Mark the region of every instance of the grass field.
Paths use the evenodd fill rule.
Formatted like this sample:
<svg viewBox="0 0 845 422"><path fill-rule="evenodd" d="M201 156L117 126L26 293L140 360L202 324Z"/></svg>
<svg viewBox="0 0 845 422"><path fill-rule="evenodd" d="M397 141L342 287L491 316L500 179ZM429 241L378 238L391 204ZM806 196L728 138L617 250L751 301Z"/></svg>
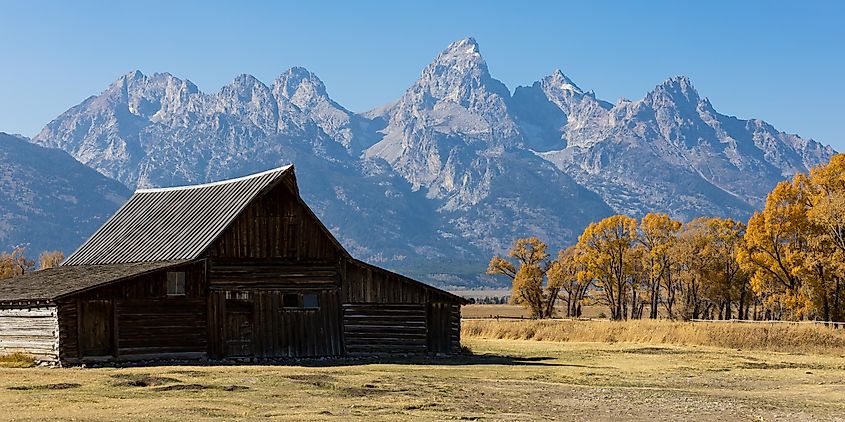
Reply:
<svg viewBox="0 0 845 422"><path fill-rule="evenodd" d="M623 343L651 345L710 346L732 349L836 355L845 357L845 329L827 327L820 325L779 323L688 322L663 320L640 320L618 321L601 320L583 321L557 320L463 320L462 325L462 337L475 338L569 342Z"/></svg>
<svg viewBox="0 0 845 422"><path fill-rule="evenodd" d="M499 317L512 318L516 317L531 318L531 313L527 309L519 305L499 304L473 304L462 306L461 313L463 318L492 318ZM606 306L585 306L582 310L582 318L605 318L608 311ZM559 315L564 315L565 309L557 311Z"/></svg>
<svg viewBox="0 0 845 422"><path fill-rule="evenodd" d="M836 420L845 414L845 356L740 351L720 348L588 343L576 343L469 338L464 341L473 351L473 356L401 364L382 363L312 366L165 366L145 368L53 369L46 368L0 369L0 420L45 420L72 418L79 420L236 420L315 420L569 420Z"/></svg>

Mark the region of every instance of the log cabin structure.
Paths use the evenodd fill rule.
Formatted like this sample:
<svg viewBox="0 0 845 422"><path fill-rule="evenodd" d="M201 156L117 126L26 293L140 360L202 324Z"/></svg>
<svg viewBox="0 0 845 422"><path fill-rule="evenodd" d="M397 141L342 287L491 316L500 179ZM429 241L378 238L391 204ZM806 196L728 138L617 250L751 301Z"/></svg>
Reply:
<svg viewBox="0 0 845 422"><path fill-rule="evenodd" d="M57 268L38 271L0 283L0 354L19 351L35 355L39 360L70 364L93 362L183 359L326 357L395 354L452 354L460 351L460 305L467 303L463 298L353 258L300 198L292 165L245 177L207 184L171 188L137 190L115 214Z"/></svg>

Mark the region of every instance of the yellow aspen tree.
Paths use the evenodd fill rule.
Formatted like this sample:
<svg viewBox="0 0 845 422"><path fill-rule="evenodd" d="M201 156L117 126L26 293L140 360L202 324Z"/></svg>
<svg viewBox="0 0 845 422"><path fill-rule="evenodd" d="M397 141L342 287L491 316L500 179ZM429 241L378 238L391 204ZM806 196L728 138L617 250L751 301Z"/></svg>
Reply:
<svg viewBox="0 0 845 422"><path fill-rule="evenodd" d="M582 257L582 252L575 244L560 252L557 259L553 262L547 274L549 282L560 286L560 299L566 306L566 317L580 317L582 304L588 294L591 283L590 277L583 277L582 272L584 261Z"/></svg>
<svg viewBox="0 0 845 422"><path fill-rule="evenodd" d="M740 266L750 274L751 288L764 299L768 318L785 318L800 319L806 315L810 309L809 298L804 288L801 277L801 268L804 267L807 256L810 228L808 224L804 194L800 188L800 174L795 180L780 182L769 195L764 210L753 215L749 221L744 238L744 245L737 255Z"/></svg>
<svg viewBox="0 0 845 422"><path fill-rule="evenodd" d="M583 249L585 266L583 270L584 274L591 276L599 292L599 301L608 306L613 320L627 319L626 302L631 292L631 278L629 261L632 257L630 249L634 247L637 237L637 221L630 217L622 215L615 215L589 225L578 239L578 247Z"/></svg>
<svg viewBox="0 0 845 422"><path fill-rule="evenodd" d="M43 251L39 257L39 269L43 269L52 268L58 267L64 259L64 253L60 251Z"/></svg>
<svg viewBox="0 0 845 422"><path fill-rule="evenodd" d="M647 275L647 281L649 300L649 317L653 319L658 318L659 304L663 303L670 317L672 318L676 287L673 282L673 262L670 250L676 240L677 234L681 227L681 222L671 219L667 214L653 213L647 213L640 222L640 234L639 239L644 248L643 260ZM662 289L666 291L666 298L662 301L661 294Z"/></svg>
<svg viewBox="0 0 845 422"><path fill-rule="evenodd" d="M554 264L548 260L549 255L546 251L547 245L535 237L516 240L508 255L511 259L515 259L516 264L504 258L494 256L489 263L487 273L493 275L504 275L512 280L512 292L511 299L512 303L522 305L530 310L533 318L548 318L554 316L554 309L560 290L559 280L546 280L546 274Z"/></svg>

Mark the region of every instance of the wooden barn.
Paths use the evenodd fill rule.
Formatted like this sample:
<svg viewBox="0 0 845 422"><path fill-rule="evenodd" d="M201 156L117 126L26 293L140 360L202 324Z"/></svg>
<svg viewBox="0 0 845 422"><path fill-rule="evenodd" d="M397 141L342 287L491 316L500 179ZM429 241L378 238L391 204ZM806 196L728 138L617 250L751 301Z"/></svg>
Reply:
<svg viewBox="0 0 845 422"><path fill-rule="evenodd" d="M276 358L392 354L446 354L459 352L460 306L467 302L460 297L352 258L300 198L292 165L245 177L202 185L136 191L121 208L58 268L40 271L0 283L0 354L23 350L43 360L71 364L88 362L162 359Z"/></svg>

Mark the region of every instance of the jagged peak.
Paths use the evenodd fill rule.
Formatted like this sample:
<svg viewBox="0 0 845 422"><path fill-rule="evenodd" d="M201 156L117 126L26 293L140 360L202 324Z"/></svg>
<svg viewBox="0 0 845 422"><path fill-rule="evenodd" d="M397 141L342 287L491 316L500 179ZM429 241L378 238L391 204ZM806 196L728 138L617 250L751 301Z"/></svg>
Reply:
<svg viewBox="0 0 845 422"><path fill-rule="evenodd" d="M656 102L664 102L668 100L677 104L681 103L696 104L701 101L699 94L688 77L680 75L672 77L664 81L646 96L646 102L653 104Z"/></svg>
<svg viewBox="0 0 845 422"><path fill-rule="evenodd" d="M275 89L278 94L290 99L299 91L304 88L311 90L317 95L328 98L326 88L322 80L306 68L297 66L290 68L279 76L274 83Z"/></svg>
<svg viewBox="0 0 845 422"><path fill-rule="evenodd" d="M556 69L552 74L544 78L543 82L546 87L558 90L572 92L578 94L584 94L584 92L568 77L559 69Z"/></svg>
<svg viewBox="0 0 845 422"><path fill-rule="evenodd" d="M468 56L479 55L480 57L480 48L476 40L472 37L466 37L450 44L441 54L468 55Z"/></svg>
<svg viewBox="0 0 845 422"><path fill-rule="evenodd" d="M233 83L243 84L256 85L265 85L253 75L244 73L237 76L233 81Z"/></svg>
<svg viewBox="0 0 845 422"><path fill-rule="evenodd" d="M435 100L446 99L460 103L471 102L475 91L480 90L498 95L506 102L510 97L510 92L506 86L499 81L491 77L486 63L480 53L479 45L471 36L452 43L445 49L423 70L420 79L408 90L415 95L423 95Z"/></svg>
<svg viewBox="0 0 845 422"><path fill-rule="evenodd" d="M142 79L146 77L140 70L136 69L129 72L122 76L123 79L128 79L135 80Z"/></svg>
<svg viewBox="0 0 845 422"><path fill-rule="evenodd" d="M483 72L487 73L486 63L481 55L480 48L475 39L471 37L468 37L449 44L445 49L441 51L435 59L429 66L430 69L433 66L445 66L462 68L466 69L477 68L483 68Z"/></svg>
<svg viewBox="0 0 845 422"><path fill-rule="evenodd" d="M131 85L168 84L179 85L183 85L191 92L198 92L198 88L189 79L182 79L175 76L168 72L157 72L147 75L139 70L133 70L119 77L112 85L120 85L124 84Z"/></svg>

